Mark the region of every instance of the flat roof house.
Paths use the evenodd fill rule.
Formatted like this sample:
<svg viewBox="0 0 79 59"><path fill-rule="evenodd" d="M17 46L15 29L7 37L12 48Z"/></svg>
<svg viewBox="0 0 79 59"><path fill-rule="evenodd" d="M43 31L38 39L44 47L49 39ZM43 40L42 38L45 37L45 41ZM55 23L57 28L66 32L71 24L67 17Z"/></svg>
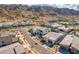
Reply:
<svg viewBox="0 0 79 59"><path fill-rule="evenodd" d="M13 43L13 44L8 45L0 48L0 54L22 54L26 53L25 49L24 48L21 44L17 43Z"/></svg>
<svg viewBox="0 0 79 59"><path fill-rule="evenodd" d="M56 28L62 26L61 24L57 23L53 23L52 22L51 27Z"/></svg>
<svg viewBox="0 0 79 59"><path fill-rule="evenodd" d="M38 34L42 34L42 35L46 34L52 30L50 28L42 27L34 27L33 30L33 34L38 35Z"/></svg>
<svg viewBox="0 0 79 59"><path fill-rule="evenodd" d="M5 22L0 24L0 29L5 29L11 26L11 24L12 26L14 22Z"/></svg>
<svg viewBox="0 0 79 59"><path fill-rule="evenodd" d="M68 47L70 46L73 40L73 35L67 35L60 43L61 46Z"/></svg>
<svg viewBox="0 0 79 59"><path fill-rule="evenodd" d="M14 21L13 26L17 26L15 27L22 26L27 26L32 25L33 22L31 20L27 20L27 21L15 22Z"/></svg>
<svg viewBox="0 0 79 59"><path fill-rule="evenodd" d="M73 21L77 24L79 24L79 20L77 19Z"/></svg>
<svg viewBox="0 0 79 59"><path fill-rule="evenodd" d="M60 24L55 22L51 23L49 23L49 22L45 24L46 26L54 28L57 28L63 25Z"/></svg>
<svg viewBox="0 0 79 59"><path fill-rule="evenodd" d="M76 53L78 53L79 55L79 37L74 37L74 41L73 39L72 44L70 48L71 50L71 52Z"/></svg>
<svg viewBox="0 0 79 59"><path fill-rule="evenodd" d="M74 28L70 26L67 26L67 27L63 25L63 26L58 27L58 29L64 31L64 32L68 32L72 30Z"/></svg>
<svg viewBox="0 0 79 59"><path fill-rule="evenodd" d="M79 51L79 37L72 35L67 35L60 43L60 48L64 47L63 48L65 51L65 49L68 50L70 52L74 52Z"/></svg>
<svg viewBox="0 0 79 59"><path fill-rule="evenodd" d="M60 33L53 32L49 32L49 33L43 36L43 38L45 41L49 41L53 43L52 44L56 43L57 41L62 39L64 36L64 34Z"/></svg>
<svg viewBox="0 0 79 59"><path fill-rule="evenodd" d="M7 31L8 32L4 32L0 33L0 47L5 46L18 41L18 37L17 39L16 34L15 32L11 32Z"/></svg>

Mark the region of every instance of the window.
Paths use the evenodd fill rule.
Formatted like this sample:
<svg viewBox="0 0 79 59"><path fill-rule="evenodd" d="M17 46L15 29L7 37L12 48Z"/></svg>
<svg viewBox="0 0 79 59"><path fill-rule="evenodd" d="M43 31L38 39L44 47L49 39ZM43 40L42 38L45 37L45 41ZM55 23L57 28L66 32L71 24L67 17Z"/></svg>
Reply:
<svg viewBox="0 0 79 59"><path fill-rule="evenodd" d="M3 40L2 43L5 43Z"/></svg>
<svg viewBox="0 0 79 59"><path fill-rule="evenodd" d="M49 43L52 44L52 41L48 40Z"/></svg>
<svg viewBox="0 0 79 59"><path fill-rule="evenodd" d="M3 41L1 41L2 45L2 46L6 46L5 42Z"/></svg>
<svg viewBox="0 0 79 59"><path fill-rule="evenodd" d="M37 43L34 44L37 45Z"/></svg>

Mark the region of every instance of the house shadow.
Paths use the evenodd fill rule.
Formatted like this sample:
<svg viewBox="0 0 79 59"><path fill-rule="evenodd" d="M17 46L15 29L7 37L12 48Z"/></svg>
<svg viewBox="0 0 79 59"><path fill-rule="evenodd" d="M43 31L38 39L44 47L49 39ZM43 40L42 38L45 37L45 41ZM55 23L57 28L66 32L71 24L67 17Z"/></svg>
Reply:
<svg viewBox="0 0 79 59"><path fill-rule="evenodd" d="M63 54L69 54L69 52L68 48L62 46L59 48L59 52Z"/></svg>

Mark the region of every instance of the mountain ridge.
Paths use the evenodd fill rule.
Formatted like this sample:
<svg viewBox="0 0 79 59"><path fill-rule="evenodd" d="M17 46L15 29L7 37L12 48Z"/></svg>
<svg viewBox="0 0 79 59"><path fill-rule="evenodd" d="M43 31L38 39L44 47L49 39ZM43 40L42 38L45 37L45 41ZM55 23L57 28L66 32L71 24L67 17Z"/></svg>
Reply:
<svg viewBox="0 0 79 59"><path fill-rule="evenodd" d="M45 12L53 13L54 12L58 14L65 15L79 15L79 11L77 10L66 8L59 8L51 6L47 5L49 6L45 5L47 6L43 5L45 6L41 5L43 6L39 5L33 5L29 7L28 10L35 12L42 12L40 11Z"/></svg>

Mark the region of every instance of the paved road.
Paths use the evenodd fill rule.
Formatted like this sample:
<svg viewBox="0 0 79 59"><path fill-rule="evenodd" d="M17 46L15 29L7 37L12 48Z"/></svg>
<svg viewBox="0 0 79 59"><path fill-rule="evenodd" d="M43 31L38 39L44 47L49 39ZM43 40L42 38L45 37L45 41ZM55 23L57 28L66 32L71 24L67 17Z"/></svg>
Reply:
<svg viewBox="0 0 79 59"><path fill-rule="evenodd" d="M32 47L41 54L52 54L52 52L46 48L45 48L40 44L39 44L34 40L33 40L26 30L22 29L20 30L21 34L23 34L25 38ZM36 45L36 43L37 43L37 44Z"/></svg>

